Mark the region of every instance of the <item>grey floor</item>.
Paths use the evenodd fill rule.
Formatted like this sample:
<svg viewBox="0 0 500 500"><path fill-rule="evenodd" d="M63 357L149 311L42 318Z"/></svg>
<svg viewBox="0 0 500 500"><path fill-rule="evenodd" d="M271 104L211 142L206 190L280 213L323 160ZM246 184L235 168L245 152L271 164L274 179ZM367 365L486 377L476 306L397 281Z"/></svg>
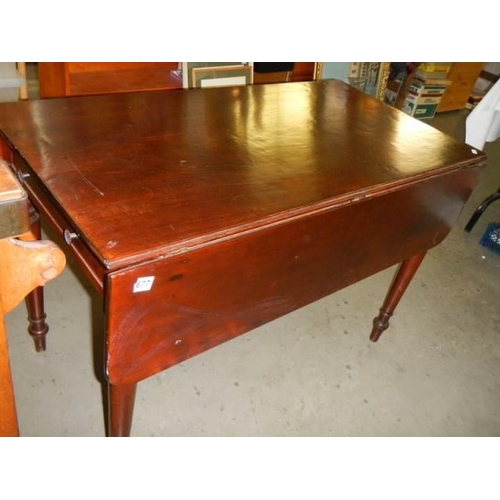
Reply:
<svg viewBox="0 0 500 500"><path fill-rule="evenodd" d="M500 309L498 305L500 286L500 257L477 244L488 223L500 221L500 202L491 206L469 236L462 229L477 205L500 186L500 142L485 145L490 162L454 230L441 245L430 252L398 308L389 329L376 345L367 340L372 322L396 269L392 268L168 370L139 384L132 436L500 436ZM22 304L6 317L21 435L26 436L101 436L105 435L98 352L102 318L98 297L69 264L61 276L46 286L46 305L50 326L47 352L36 354L26 330L26 313ZM444 113L428 123L463 140L467 111Z"/></svg>

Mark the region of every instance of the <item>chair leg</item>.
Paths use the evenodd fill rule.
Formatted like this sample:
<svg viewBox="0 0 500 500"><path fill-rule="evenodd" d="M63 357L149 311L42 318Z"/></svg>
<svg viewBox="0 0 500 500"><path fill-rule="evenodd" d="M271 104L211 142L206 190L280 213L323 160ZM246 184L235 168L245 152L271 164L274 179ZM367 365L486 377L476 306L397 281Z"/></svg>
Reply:
<svg viewBox="0 0 500 500"><path fill-rule="evenodd" d="M12 380L7 341L7 337L4 324L3 309L0 296L0 416L0 437L10 437L19 436L19 432L16 409L15 399Z"/></svg>
<svg viewBox="0 0 500 500"><path fill-rule="evenodd" d="M498 190L483 201L478 207L474 213L465 227L465 231L470 233L472 229L480 217L483 213L488 207L491 203L499 199L500 199L500 187Z"/></svg>

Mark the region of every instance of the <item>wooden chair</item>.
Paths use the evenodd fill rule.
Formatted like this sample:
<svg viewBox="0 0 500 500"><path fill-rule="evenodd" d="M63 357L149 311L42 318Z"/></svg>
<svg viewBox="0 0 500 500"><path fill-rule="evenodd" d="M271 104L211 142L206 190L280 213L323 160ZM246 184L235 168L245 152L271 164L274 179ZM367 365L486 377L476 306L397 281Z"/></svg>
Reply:
<svg viewBox="0 0 500 500"><path fill-rule="evenodd" d="M4 161L0 159L0 323L0 436L15 436L19 435L15 402L4 319L4 315L13 309L31 292L54 278L61 273L65 265L64 253L51 241L30 241L38 239L31 231L29 221L29 202L26 194Z"/></svg>

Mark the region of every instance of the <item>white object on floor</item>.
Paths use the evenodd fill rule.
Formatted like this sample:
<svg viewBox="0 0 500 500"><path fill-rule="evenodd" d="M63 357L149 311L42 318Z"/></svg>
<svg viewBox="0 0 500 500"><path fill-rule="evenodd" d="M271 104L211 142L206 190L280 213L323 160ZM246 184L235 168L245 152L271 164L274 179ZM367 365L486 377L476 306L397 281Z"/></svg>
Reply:
<svg viewBox="0 0 500 500"><path fill-rule="evenodd" d="M470 145L478 149L482 149L485 143L494 141L500 136L500 79L489 91L470 114L467 118L466 123L466 137L465 142Z"/></svg>

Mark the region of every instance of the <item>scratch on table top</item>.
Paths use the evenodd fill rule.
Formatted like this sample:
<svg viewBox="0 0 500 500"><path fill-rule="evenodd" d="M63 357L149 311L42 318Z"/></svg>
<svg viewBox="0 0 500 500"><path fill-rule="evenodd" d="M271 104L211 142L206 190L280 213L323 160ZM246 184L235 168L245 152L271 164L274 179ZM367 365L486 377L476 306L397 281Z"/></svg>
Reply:
<svg viewBox="0 0 500 500"><path fill-rule="evenodd" d="M102 196L104 196L104 193L97 188L93 183L89 181L81 171L71 159L68 155L66 158L74 168L79 174L86 184L90 186L93 190Z"/></svg>

